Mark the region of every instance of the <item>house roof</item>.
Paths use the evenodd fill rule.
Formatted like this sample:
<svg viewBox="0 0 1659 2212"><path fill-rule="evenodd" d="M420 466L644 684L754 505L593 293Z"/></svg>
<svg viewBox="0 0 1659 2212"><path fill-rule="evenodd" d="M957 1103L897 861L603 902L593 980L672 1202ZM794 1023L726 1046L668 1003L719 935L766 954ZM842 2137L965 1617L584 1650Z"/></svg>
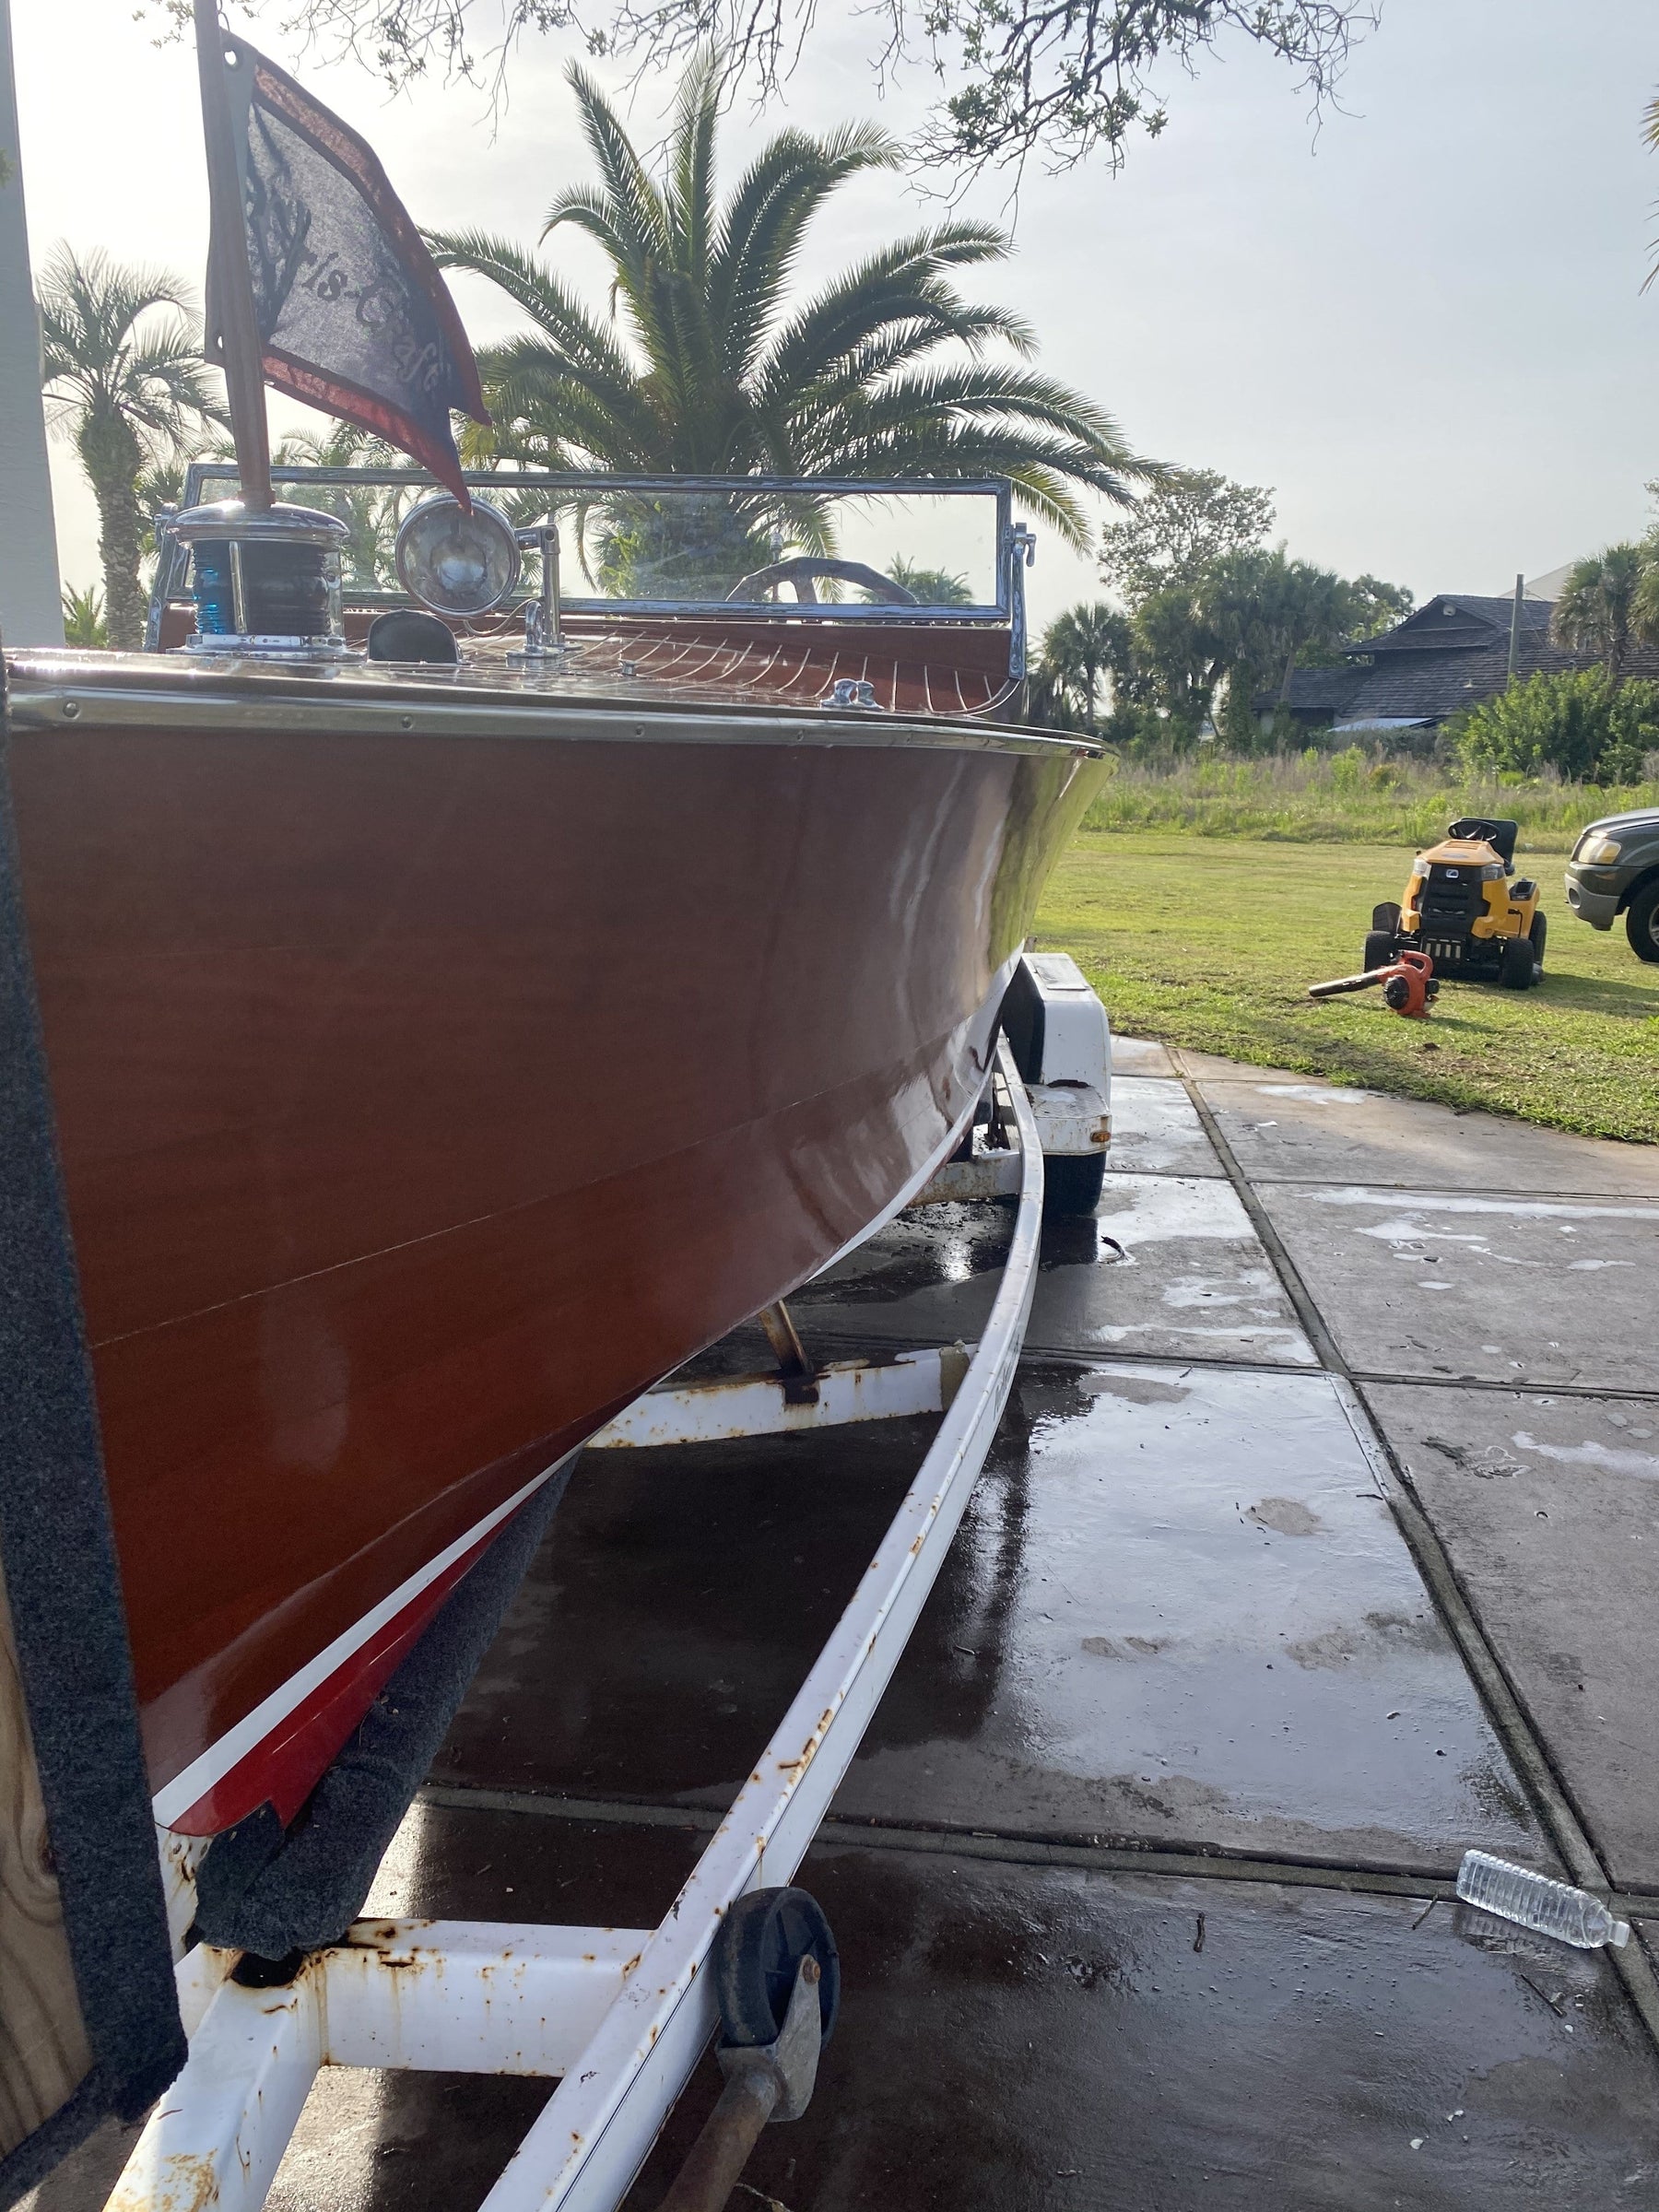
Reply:
<svg viewBox="0 0 1659 2212"><path fill-rule="evenodd" d="M1286 703L1293 712L1311 716L1329 713L1335 725L1410 720L1440 723L1463 707L1502 691L1507 684L1512 598L1439 594L1390 631L1349 645L1347 669L1294 669ZM1549 641L1550 602L1525 598L1517 660L1517 676L1579 671L1595 665L1595 656L1563 651ZM1627 656L1627 674L1659 679L1659 650L1637 647Z"/></svg>
<svg viewBox="0 0 1659 2212"><path fill-rule="evenodd" d="M1290 703L1299 710L1314 711L1324 708L1335 711L1344 706L1353 690L1358 671L1351 665L1333 667L1296 668L1291 677Z"/></svg>
<svg viewBox="0 0 1659 2212"><path fill-rule="evenodd" d="M1390 631L1355 643L1346 649L1350 654L1374 655L1455 650L1480 651L1500 639L1506 651L1514 610L1514 599L1459 594L1437 594ZM1553 607L1547 600L1524 600L1522 604L1522 632L1524 640L1530 631L1547 634Z"/></svg>

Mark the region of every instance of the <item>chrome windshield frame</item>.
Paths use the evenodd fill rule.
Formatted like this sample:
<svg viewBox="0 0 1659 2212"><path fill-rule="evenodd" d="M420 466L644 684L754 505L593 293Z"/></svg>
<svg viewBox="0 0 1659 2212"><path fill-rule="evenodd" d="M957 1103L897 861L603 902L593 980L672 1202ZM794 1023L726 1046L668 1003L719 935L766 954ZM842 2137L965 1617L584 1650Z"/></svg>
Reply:
<svg viewBox="0 0 1659 2212"><path fill-rule="evenodd" d="M1008 627L1024 674L1024 570L1030 559L1031 532L1013 519L1013 487L1006 477L906 477L665 476L524 469L464 471L467 488L496 495L545 488L549 495L549 523L573 500L613 493L652 496L702 493L860 499L902 497L994 499L995 505L995 601L962 606L830 601L741 602L691 599L627 599L560 594L563 611L579 616L618 615L707 621L713 618L906 627L921 623ZM351 487L428 491L437 488L429 473L416 468L272 465L272 482L279 495L304 488ZM168 533L169 512L156 517L158 553L145 649L159 650L163 615L171 605L185 604L186 552ZM181 505L186 510L234 489L238 477L230 459L197 459L188 465ZM354 604L367 606L407 605L406 594L359 588L349 592ZM505 603L515 608L532 592Z"/></svg>

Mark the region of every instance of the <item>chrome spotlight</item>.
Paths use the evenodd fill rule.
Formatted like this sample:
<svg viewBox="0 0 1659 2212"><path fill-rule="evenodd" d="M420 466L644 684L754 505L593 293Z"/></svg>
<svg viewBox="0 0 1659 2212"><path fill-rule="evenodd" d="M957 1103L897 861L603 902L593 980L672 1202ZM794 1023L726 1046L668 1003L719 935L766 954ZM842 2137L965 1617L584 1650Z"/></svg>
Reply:
<svg viewBox="0 0 1659 2212"><path fill-rule="evenodd" d="M428 499L410 511L398 531L394 550L395 571L404 588L431 612L445 618L468 618L488 614L509 598L520 576L520 553L516 535L506 516L489 502L475 498L470 514L448 493Z"/></svg>

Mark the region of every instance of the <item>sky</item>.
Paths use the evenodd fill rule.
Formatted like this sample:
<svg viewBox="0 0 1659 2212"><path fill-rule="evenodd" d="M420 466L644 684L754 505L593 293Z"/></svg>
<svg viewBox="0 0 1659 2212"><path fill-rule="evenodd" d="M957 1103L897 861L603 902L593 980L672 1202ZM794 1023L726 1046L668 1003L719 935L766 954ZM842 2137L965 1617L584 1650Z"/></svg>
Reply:
<svg viewBox="0 0 1659 2212"><path fill-rule="evenodd" d="M1644 480L1659 475L1659 287L1641 292L1659 220L1659 159L1641 145L1641 109L1659 83L1659 17L1649 0L1383 0L1382 21L1352 58L1338 111L1313 122L1288 71L1241 41L1169 84L1170 128L1134 146L1121 175L1098 163L1057 177L1028 173L1015 204L1006 177L973 185L967 211L1014 224L1018 252L963 288L1017 308L1037 330L1042 366L1108 406L1138 453L1274 488L1279 535L1297 556L1432 592L1496 593L1644 528L1652 517ZM134 17L135 0L12 0L22 153L33 258L62 239L174 269L200 284L206 216L193 55ZM482 227L532 244L554 192L589 173L562 73L571 43L545 38L522 50L504 114L471 86L429 84L394 98L364 69L283 38L276 7L254 38L369 137L418 221L447 228ZM853 0L819 0L826 29L779 100L733 113L723 151L728 174L783 120L817 129L871 115L903 138L925 112L930 80L917 66L879 97ZM802 283L943 212L913 187L880 175L851 184L807 244ZM94 518L71 453L58 447L53 463L65 577L84 583L96 574ZM1099 589L1092 564L1043 535L1030 584L1038 621ZM481 279L461 278L456 298L475 341L514 328L514 311ZM602 307L606 284L592 248L561 236L559 265ZM671 80L658 74L630 106L636 137L652 144ZM275 401L278 429L307 413Z"/></svg>

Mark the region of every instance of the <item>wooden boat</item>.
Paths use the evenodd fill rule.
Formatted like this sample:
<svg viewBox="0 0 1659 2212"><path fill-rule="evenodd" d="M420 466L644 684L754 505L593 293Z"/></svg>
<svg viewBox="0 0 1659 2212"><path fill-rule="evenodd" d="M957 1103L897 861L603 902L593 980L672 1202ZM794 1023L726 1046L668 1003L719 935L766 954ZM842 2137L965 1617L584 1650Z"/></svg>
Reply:
<svg viewBox="0 0 1659 2212"><path fill-rule="evenodd" d="M1000 999L1044 875L1094 787L1088 747L1006 720L1020 697L1019 544L1003 487L979 487L998 514L998 599L965 611L832 604L556 608L557 649L514 667L480 618L457 666L205 652L14 655L7 668L10 774L27 921L156 1814L174 1830L210 1835L268 1801L289 1818L442 1598L538 1483L615 1411L700 1348L813 1275L904 1203L958 1141L986 1077ZM155 630L165 648L182 623L168 571Z"/></svg>

